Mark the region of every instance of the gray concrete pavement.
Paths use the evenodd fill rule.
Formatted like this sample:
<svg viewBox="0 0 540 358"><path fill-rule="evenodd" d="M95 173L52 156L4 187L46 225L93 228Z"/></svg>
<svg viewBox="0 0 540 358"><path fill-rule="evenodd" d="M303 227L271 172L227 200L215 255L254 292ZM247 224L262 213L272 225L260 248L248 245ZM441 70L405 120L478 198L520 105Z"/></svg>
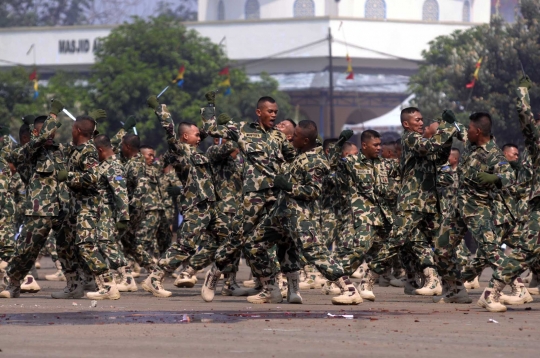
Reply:
<svg viewBox="0 0 540 358"><path fill-rule="evenodd" d="M305 304L301 305L278 304L254 305L247 303L244 298L217 296L212 304L203 302L199 295L202 274L198 285L192 289L176 289L171 278L166 280L165 287L172 290L173 298L158 299L143 291L124 294L119 301L99 301L97 307L92 308L89 300L52 300L49 293L64 287L64 283L38 281L43 290L37 294L23 294L20 299L0 300L0 357L208 357L355 357L360 356L383 357L501 357L505 356L536 357L540 349L540 298L531 304L509 308L508 312L500 314L486 312L474 305L483 289L472 290L473 305L452 305L434 304L429 297L405 296L400 289L375 287L377 302L366 302L357 306L332 306L329 297L316 290L302 292ZM53 272L52 262L45 257L39 275L43 276ZM355 319L329 318L328 314L353 314ZM248 271L244 266L239 275L240 280L247 279ZM481 283L484 288L488 277L487 272ZM488 323L492 318L499 323Z"/></svg>

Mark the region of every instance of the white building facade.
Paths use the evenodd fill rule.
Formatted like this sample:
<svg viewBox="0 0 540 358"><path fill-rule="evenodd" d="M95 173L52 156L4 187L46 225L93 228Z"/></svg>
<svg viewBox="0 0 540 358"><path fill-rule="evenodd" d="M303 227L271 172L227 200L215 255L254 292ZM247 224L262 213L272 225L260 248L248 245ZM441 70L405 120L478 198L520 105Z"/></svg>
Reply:
<svg viewBox="0 0 540 358"><path fill-rule="evenodd" d="M321 133L326 137L338 134L344 124L356 124L384 115L408 97L407 89L409 77L416 72L422 59L421 52L429 47L428 43L438 36L447 35L456 30L466 30L472 26L490 22L491 0L220 0L199 0L199 21L184 24L216 43L222 44L233 66L243 67L254 80L264 71L278 79L281 89L289 93L292 102L303 116L319 123ZM83 27L25 28L0 29L0 68L21 64L33 68L33 57L25 54L33 44L39 55L35 61L41 75L51 74L60 69L70 71L90 71L94 60L93 52L103 38L109 34L113 26L89 26ZM329 95L330 51L329 32L332 39L331 44L333 64L335 123L330 127ZM346 80L347 56L351 58L355 76L353 80Z"/></svg>

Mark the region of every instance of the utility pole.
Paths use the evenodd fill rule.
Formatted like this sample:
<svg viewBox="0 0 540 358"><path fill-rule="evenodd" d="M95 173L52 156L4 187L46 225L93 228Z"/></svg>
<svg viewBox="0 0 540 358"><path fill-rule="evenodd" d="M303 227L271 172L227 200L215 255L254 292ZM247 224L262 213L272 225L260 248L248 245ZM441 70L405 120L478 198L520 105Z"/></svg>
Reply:
<svg viewBox="0 0 540 358"><path fill-rule="evenodd" d="M329 59L329 94L330 116L330 137L333 138L335 137L335 131L334 129L335 125L334 102L334 92L333 69L333 63L332 44L333 40L330 26L328 29Z"/></svg>

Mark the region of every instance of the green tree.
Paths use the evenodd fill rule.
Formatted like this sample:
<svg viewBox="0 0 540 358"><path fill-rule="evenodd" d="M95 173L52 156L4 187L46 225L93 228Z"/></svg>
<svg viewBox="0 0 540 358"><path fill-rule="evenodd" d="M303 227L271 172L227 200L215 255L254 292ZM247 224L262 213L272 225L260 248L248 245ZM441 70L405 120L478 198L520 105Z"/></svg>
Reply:
<svg viewBox="0 0 540 358"><path fill-rule="evenodd" d="M176 122L187 120L200 123L200 108L205 105L204 94L208 91L218 89L223 93L226 89L218 86L225 78L218 73L228 65L229 61L220 47L192 30L187 30L178 19L166 16L145 20L135 17L132 23L122 25L114 29L108 37L104 39L102 48L96 53L96 60L89 83L89 101L82 107L87 111L91 109L90 102L94 108L102 108L107 110L109 117L107 122L100 125L100 131L112 134L120 127L118 123L134 113L141 121L137 126L143 142L155 145L164 144L163 131L151 110L146 107L146 98L152 94L156 95L166 86L171 86L160 98L161 102L167 104ZM218 96L218 105L235 117L248 118L255 113L256 101L261 95L273 95L279 98L282 110L289 110L288 98L277 91L277 83L264 75L261 82L250 83L245 72L239 69L232 69L230 73L232 92L229 96ZM172 81L181 65L185 66L184 85L179 89Z"/></svg>
<svg viewBox="0 0 540 358"><path fill-rule="evenodd" d="M493 132L500 145L509 142L523 142L515 107L515 89L522 73L520 60L525 71L535 83L540 82L540 72L536 65L540 59L540 26L540 5L535 0L522 0L521 17L513 24L507 24L501 18L493 17L491 25L478 26L465 31L457 31L448 36L441 36L431 42L429 50L422 52L426 63L420 67L419 72L410 79L410 91L416 95L415 104L421 109L425 118L435 118L446 108L451 108L457 113L459 121L467 124L469 113L477 111L488 111L492 116L494 121ZM478 79L472 90L466 88L466 84L471 82L477 61L483 57ZM540 111L540 93L537 87L531 91L532 106Z"/></svg>
<svg viewBox="0 0 540 358"><path fill-rule="evenodd" d="M0 27L39 26L61 26L85 24L87 22L85 13L91 6L94 0L52 0L46 1L24 0L2 0L0 3Z"/></svg>

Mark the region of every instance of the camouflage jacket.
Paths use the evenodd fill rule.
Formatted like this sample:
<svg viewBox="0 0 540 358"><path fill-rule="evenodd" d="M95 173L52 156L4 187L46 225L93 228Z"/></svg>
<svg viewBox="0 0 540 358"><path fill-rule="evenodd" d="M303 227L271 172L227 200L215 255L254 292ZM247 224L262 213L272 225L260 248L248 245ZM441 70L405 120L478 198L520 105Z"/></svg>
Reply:
<svg viewBox="0 0 540 358"><path fill-rule="evenodd" d="M423 138L420 133L407 131L403 133L401 141L403 149L400 161L402 180L397 201L397 211L417 211L427 213L435 213L439 212L440 204L436 185L437 169L447 161L449 156L453 137L457 131L455 127L443 121L439 127L436 134L431 139Z"/></svg>
<svg viewBox="0 0 540 358"><path fill-rule="evenodd" d="M391 178L396 175L394 172L395 168L390 161L382 160L378 158L372 160L367 158L361 151L358 155L352 155L345 158L341 158L341 147L336 145L336 150L331 152L332 154L331 160L332 166L336 166L338 171L345 174L341 177L346 179L341 182L342 191L346 193L352 212L355 228L363 225L384 226L393 223L393 210L388 206L388 202L392 195Z"/></svg>
<svg viewBox="0 0 540 358"><path fill-rule="evenodd" d="M239 152L234 160L231 155L238 147L234 141L229 141L222 145L214 145L208 148L206 155L210 161L217 198L221 201L221 206L223 211L229 213L236 213L241 202L242 197L243 179L243 174L244 158Z"/></svg>
<svg viewBox="0 0 540 358"><path fill-rule="evenodd" d="M321 216L322 220L324 220L332 215L339 215L339 194L338 185L336 171L331 169L329 173L323 179L323 190L321 196Z"/></svg>
<svg viewBox="0 0 540 358"><path fill-rule="evenodd" d="M457 170L452 168L449 163L447 163L441 167L438 172L437 185L439 192L441 203L441 208L444 214L449 213L453 210L457 209L457 193L459 182Z"/></svg>
<svg viewBox="0 0 540 358"><path fill-rule="evenodd" d="M161 192L163 195L163 204L165 210L174 210L177 199L176 197L171 197L166 190L168 186L175 186L182 187L182 183L179 180L174 170L169 171L171 172L165 173L161 172L160 183Z"/></svg>
<svg viewBox="0 0 540 358"><path fill-rule="evenodd" d="M7 162L4 158L0 156L0 219L4 222L13 220L15 215L16 209L16 205L11 191L10 190L11 171Z"/></svg>
<svg viewBox="0 0 540 358"><path fill-rule="evenodd" d="M507 187L515 183L513 170L501 151L493 140L481 146L473 145L469 142L467 142L462 158L461 163L458 167L459 186L458 193L458 205L462 217L474 216L478 214L478 208L483 207L491 210L493 206L493 198L496 194L497 187L493 185L486 186L478 183L478 174L481 172L487 172L493 174L497 174L501 179L502 187Z"/></svg>
<svg viewBox="0 0 540 358"><path fill-rule="evenodd" d="M78 213L82 211L86 211L97 212L99 207L100 198L98 192L98 168L99 164L97 150L92 141L87 142L79 145L73 145L69 146L67 163L68 177L65 183L70 190L71 196L71 205L70 210L71 214Z"/></svg>
<svg viewBox="0 0 540 358"><path fill-rule="evenodd" d="M525 222L528 218L529 208L528 203L531 192L532 182L533 182L534 170L529 152L529 151L526 147L522 154L522 168L518 171L517 178L516 199L518 201L517 206L517 217L523 217Z"/></svg>
<svg viewBox="0 0 540 358"><path fill-rule="evenodd" d="M124 166L124 171L126 179L126 184L128 193L130 212L133 210L143 210L143 204L142 199L144 194L146 179L146 163L144 157L138 152L134 157L128 159Z"/></svg>
<svg viewBox="0 0 540 358"><path fill-rule="evenodd" d="M309 151L299 154L290 165L288 173L286 175L291 183L293 183L291 192L282 190L279 194L273 210L274 215L289 217L295 217L299 222L304 221L313 221L320 223L320 198L322 191L323 178L329 173L329 166L321 147L317 147Z"/></svg>
<svg viewBox="0 0 540 358"><path fill-rule="evenodd" d="M161 172L157 166L153 165L146 165L145 168L147 181L146 182L147 186L143 198L143 207L145 211L158 210L164 210L164 202L163 204L164 197L162 193L161 188L160 182Z"/></svg>
<svg viewBox="0 0 540 358"><path fill-rule="evenodd" d="M169 151L173 154L174 158L173 166L179 179L183 185L183 193L179 198L180 211L184 212L188 209L206 200L212 202L216 201L216 199L209 160L204 154L198 152L196 148L184 143L177 139L175 134L174 125L172 118L165 105L161 105L156 111L156 114L160 120L162 125L166 132Z"/></svg>
<svg viewBox="0 0 540 358"><path fill-rule="evenodd" d="M62 145L54 143L50 146L44 147L45 142L57 129L56 125L57 120L49 117L43 125L38 137L34 137L26 144L11 151L9 161L14 164L26 186L26 198L24 206L24 214L28 216L58 216L60 211L68 198L65 197L67 193L63 192L56 176L59 170L65 169L64 158L65 149Z"/></svg>
<svg viewBox="0 0 540 358"><path fill-rule="evenodd" d="M129 214L129 202L126 181L123 167L116 155L113 155L100 163L97 169L99 198L101 198L100 213L100 217L112 217L119 221L126 221L130 219Z"/></svg>
<svg viewBox="0 0 540 358"><path fill-rule="evenodd" d="M26 201L26 187L19 174L20 173L15 173L11 178L9 186L9 190L14 200L15 210L15 216L18 222L22 219L20 218L25 215L24 210L24 205Z"/></svg>
<svg viewBox="0 0 540 358"><path fill-rule="evenodd" d="M526 147L530 156L531 167L533 170L531 182L529 200L532 200L540 196L540 128L536 123L530 102L529 93L526 87L519 87L517 91L517 109L521 127L525 142ZM530 174L522 174L527 176Z"/></svg>
<svg viewBox="0 0 540 358"><path fill-rule="evenodd" d="M395 214L397 207L397 200L400 189L401 183L400 163L398 159L387 159L381 158L381 161L386 162L386 166L391 169L387 170L390 174L388 178L388 193L385 198L387 206Z"/></svg>
<svg viewBox="0 0 540 358"><path fill-rule="evenodd" d="M284 174L283 167L283 163L290 162L294 159L296 152L292 145L286 138L284 134L275 129L266 130L256 122L244 122L236 123L230 122L225 125L217 125L214 107L207 107L201 109L203 124L203 130L211 136L236 141L241 151L245 158L243 194L247 193L272 188L275 175Z"/></svg>

